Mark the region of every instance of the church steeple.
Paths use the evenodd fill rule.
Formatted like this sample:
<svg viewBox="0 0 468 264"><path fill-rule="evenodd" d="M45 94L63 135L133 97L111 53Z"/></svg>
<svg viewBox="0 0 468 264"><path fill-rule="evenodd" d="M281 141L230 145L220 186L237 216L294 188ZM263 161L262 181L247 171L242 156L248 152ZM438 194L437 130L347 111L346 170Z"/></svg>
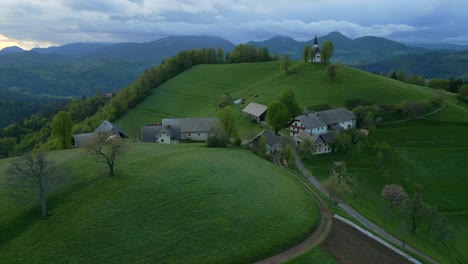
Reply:
<svg viewBox="0 0 468 264"><path fill-rule="evenodd" d="M314 44L313 42L313 47L318 47L318 42L317 35L315 35Z"/></svg>

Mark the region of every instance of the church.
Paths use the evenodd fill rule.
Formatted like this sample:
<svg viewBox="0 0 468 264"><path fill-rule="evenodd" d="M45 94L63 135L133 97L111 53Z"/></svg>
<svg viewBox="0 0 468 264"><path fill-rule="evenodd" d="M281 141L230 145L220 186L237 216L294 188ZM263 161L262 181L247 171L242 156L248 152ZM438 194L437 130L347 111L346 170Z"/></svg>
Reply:
<svg viewBox="0 0 468 264"><path fill-rule="evenodd" d="M321 54L318 42L317 36L315 34L315 38L313 44L313 45L310 52L310 62L315 63L320 63L322 62L321 58Z"/></svg>

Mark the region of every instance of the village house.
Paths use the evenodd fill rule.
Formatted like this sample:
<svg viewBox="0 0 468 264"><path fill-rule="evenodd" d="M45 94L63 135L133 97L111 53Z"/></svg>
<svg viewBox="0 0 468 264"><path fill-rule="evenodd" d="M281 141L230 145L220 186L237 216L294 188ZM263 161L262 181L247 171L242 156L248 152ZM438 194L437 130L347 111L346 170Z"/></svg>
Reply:
<svg viewBox="0 0 468 264"><path fill-rule="evenodd" d="M118 136L122 138L128 138L130 137L119 128L110 122L106 120L100 125L91 133L77 134L73 135L74 146L78 148L81 147L85 146L91 142L97 135L102 134L106 134L110 136Z"/></svg>
<svg viewBox="0 0 468 264"><path fill-rule="evenodd" d="M141 142L148 142L168 144L178 143L182 140L193 141L206 141L211 130L217 125L218 119L216 118L177 118L175 119L163 119L161 124L155 124L145 125L141 130Z"/></svg>
<svg viewBox="0 0 468 264"><path fill-rule="evenodd" d="M275 135L275 133L268 129L264 129L258 134L248 142L248 146L253 150L257 150L260 146L259 147L260 142L260 138L264 138L266 147L266 153L264 153L268 155L272 155L277 151L281 151L283 148L281 137Z"/></svg>
<svg viewBox="0 0 468 264"><path fill-rule="evenodd" d="M295 118L289 123L290 129L290 136L292 136L297 145L304 141L306 139L310 139L315 145L315 150L314 154L319 154L328 153L333 150L331 145L334 141L339 133L345 130L356 127L356 117L353 112L345 108L338 108L307 114L309 115L301 115Z"/></svg>
<svg viewBox="0 0 468 264"><path fill-rule="evenodd" d="M312 48L311 49L311 57L310 62L315 63L320 63L322 62L321 53L318 42L317 36L315 34L315 36Z"/></svg>
<svg viewBox="0 0 468 264"><path fill-rule="evenodd" d="M242 111L245 115L249 115L251 119L252 120L258 122L265 121L266 117L267 110L267 106L265 105L253 102L249 103Z"/></svg>

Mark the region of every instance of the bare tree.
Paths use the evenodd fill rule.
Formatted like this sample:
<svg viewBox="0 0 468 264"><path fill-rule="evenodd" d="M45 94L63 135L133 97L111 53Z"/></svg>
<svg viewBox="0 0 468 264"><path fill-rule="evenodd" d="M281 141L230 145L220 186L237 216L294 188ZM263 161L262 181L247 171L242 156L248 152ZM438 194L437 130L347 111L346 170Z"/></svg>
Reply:
<svg viewBox="0 0 468 264"><path fill-rule="evenodd" d="M381 196L388 200L390 205L390 214L392 217L393 213L394 207L403 204L403 203L407 197L407 195L405 191L401 186L395 184L391 184L389 185L385 185L381 193Z"/></svg>
<svg viewBox="0 0 468 264"><path fill-rule="evenodd" d="M53 180L52 175L54 167L53 162L48 159L45 152L39 152L35 153L29 153L13 161L7 171L8 175L7 180L8 187L13 191L27 195L36 192L41 205L42 213L42 218L47 218L48 214L46 195L50 188L50 181Z"/></svg>
<svg viewBox="0 0 468 264"><path fill-rule="evenodd" d="M109 174L112 176L115 175L114 171L114 167L117 157L122 155L124 153L125 145L124 140L117 135L111 135L104 133L96 135L87 148L90 155L95 157L96 161L107 164L109 170Z"/></svg>

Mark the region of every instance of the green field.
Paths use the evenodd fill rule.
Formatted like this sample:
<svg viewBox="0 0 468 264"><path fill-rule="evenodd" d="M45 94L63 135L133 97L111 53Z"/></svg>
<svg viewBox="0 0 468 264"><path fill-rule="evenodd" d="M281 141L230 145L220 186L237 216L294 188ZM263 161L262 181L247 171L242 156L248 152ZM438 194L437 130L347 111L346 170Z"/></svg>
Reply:
<svg viewBox="0 0 468 264"><path fill-rule="evenodd" d="M468 156L468 123L442 122L426 120L419 120L379 127L371 137L373 141L389 143L392 148L392 153L381 162L370 149L366 149L359 153L352 151L346 154L337 154L315 156L307 161L309 168L318 178L323 179L327 176L332 162L338 160L345 160L351 173L356 177L363 186L364 193L362 209L358 198L349 200L352 205L366 216L378 224L383 226L397 236L401 238L400 227L405 216L401 215L390 221L384 221L382 210L388 209L388 205L380 196L380 192L385 184L400 184L411 194L415 191L417 184L421 184L423 188L422 193L425 201L438 207L440 211L447 215L456 235L447 243L441 243L436 247L433 243L433 238L425 234L424 226L418 230L415 235L410 235L406 238L410 243L443 263L464 263L468 261L468 255L466 249L468 245L468 193L466 193L468 164L465 160Z"/></svg>
<svg viewBox="0 0 468 264"><path fill-rule="evenodd" d="M168 145L131 143L126 155L116 165L116 177L108 177L105 164L98 164L78 149L50 153L51 157L57 165L57 171L73 178L49 196L49 205L52 215L46 220L40 220L40 207L35 204L24 204L10 198L7 189L0 187L0 249L1 263L207 263L242 263L255 261L282 251L298 243L310 234L319 221L319 209L301 184L281 169L247 151L235 149L209 149L197 144L183 145ZM4 186L4 175L10 159L0 160L0 186Z"/></svg>
<svg viewBox="0 0 468 264"><path fill-rule="evenodd" d="M327 104L333 107L344 106L347 99L364 99L373 103L382 105L391 104L395 105L405 100L415 99L430 100L435 94L434 89L411 85L342 65L337 65L337 78L331 83L325 75L325 66L295 62L291 74L286 75L283 71L279 71L279 62L269 62L267 63L252 63L217 65L199 65L172 79L153 91L148 98L116 122L125 131L133 133L146 123L159 122L162 118L175 117L206 117L215 115L217 102L224 93L229 93L233 99L244 98L247 104L252 101L267 104L276 98L285 87L290 87L294 90L299 103L302 107L308 107L320 104ZM235 106L239 113L245 105Z"/></svg>

